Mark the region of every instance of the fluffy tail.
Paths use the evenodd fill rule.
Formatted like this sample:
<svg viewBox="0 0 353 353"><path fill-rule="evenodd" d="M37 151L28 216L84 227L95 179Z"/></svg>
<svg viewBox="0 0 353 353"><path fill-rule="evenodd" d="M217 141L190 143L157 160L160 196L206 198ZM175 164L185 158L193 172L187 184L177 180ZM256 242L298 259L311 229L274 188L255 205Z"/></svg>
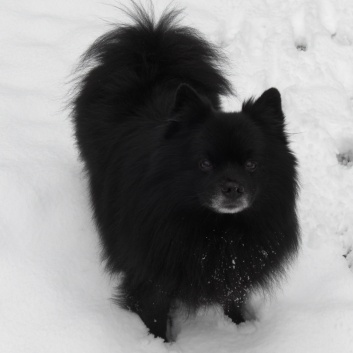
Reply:
<svg viewBox="0 0 353 353"><path fill-rule="evenodd" d="M79 106L83 106L90 109L97 104L110 106L119 100L119 111L135 109L151 98L154 94L175 88L182 82L188 83L199 92L205 94L217 105L219 95L231 93L230 83L223 77L218 65L222 60L221 56L213 46L206 41L193 29L177 25L180 11L174 10L165 11L159 20L155 21L154 16L144 9L133 3L133 9L127 12L134 24L122 25L99 38L87 51L82 60L81 67L88 68L80 85L80 92L77 98Z"/></svg>

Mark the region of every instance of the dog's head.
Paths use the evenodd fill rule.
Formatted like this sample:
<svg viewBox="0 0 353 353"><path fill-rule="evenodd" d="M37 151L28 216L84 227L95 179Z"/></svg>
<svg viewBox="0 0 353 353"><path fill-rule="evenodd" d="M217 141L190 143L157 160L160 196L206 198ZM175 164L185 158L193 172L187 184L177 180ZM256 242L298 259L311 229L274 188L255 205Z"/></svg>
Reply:
<svg viewBox="0 0 353 353"><path fill-rule="evenodd" d="M281 98L279 92L273 88L268 90L257 100L252 99L244 103L242 111L233 113L227 113L212 109L211 102L188 85L183 84L178 88L168 124L159 154L159 169L166 168L169 180L169 191L178 202L184 207L205 207L217 213L230 214L238 213L248 209L256 203L260 194L276 193L281 192L281 180L283 176L283 183L292 182L292 178L295 161L287 146L287 141L284 129L284 117L281 107Z"/></svg>

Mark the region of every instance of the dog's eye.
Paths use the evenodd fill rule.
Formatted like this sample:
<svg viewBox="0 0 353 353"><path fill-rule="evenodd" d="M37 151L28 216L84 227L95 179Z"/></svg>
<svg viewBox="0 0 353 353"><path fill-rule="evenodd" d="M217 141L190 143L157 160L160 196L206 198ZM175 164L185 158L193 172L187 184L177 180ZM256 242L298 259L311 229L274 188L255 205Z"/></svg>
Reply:
<svg viewBox="0 0 353 353"><path fill-rule="evenodd" d="M211 171L213 169L213 165L212 164L209 160L205 159L204 159L199 162L199 168L203 171Z"/></svg>
<svg viewBox="0 0 353 353"><path fill-rule="evenodd" d="M245 164L245 169L251 172L255 171L257 167L257 162L250 160L248 160Z"/></svg>

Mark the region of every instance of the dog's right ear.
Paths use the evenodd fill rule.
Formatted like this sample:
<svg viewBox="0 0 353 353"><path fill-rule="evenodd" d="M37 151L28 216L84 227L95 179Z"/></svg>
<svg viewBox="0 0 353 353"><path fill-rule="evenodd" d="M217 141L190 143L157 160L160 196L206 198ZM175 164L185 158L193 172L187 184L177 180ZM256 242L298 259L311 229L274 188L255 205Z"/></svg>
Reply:
<svg viewBox="0 0 353 353"><path fill-rule="evenodd" d="M198 94L194 88L187 84L183 83L176 89L174 101L171 112L171 115L174 120L194 122L197 122L198 118L202 118L202 112L206 112L210 109L211 105L210 101L205 97ZM193 112L195 114L189 114Z"/></svg>
<svg viewBox="0 0 353 353"><path fill-rule="evenodd" d="M180 130L182 124L187 124L189 127L194 124L202 123L206 118L211 108L211 102L206 98L198 94L194 88L187 84L183 83L177 89L175 93L174 100L170 113L169 126L165 135L167 138L174 134L176 131Z"/></svg>
<svg viewBox="0 0 353 353"><path fill-rule="evenodd" d="M185 112L185 110L187 110L201 106L203 102L201 98L198 94L192 87L187 84L181 84L177 89L175 95L174 101L172 109L172 115L173 115Z"/></svg>

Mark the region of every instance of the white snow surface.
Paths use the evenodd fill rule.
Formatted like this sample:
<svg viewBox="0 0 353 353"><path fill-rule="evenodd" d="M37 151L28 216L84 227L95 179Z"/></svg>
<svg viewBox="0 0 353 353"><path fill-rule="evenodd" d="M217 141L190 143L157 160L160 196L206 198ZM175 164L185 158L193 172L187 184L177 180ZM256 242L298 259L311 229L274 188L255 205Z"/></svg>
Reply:
<svg viewBox="0 0 353 353"><path fill-rule="evenodd" d="M183 23L196 27L211 41L222 47L229 59L227 70L238 96L225 98L224 107L228 110L239 109L243 100L274 86L281 91L292 147L299 159L301 192L298 208L302 233L302 248L281 288L274 289L271 295L259 293L249 305L250 320L236 327L216 307L200 313L194 318L179 318L176 343L167 344L149 334L137 316L114 305L111 300L116 280L107 275L101 262L97 232L91 218L87 185L75 146L69 112L65 107L72 85L72 71L79 57L96 38L111 28L111 23L125 19L116 2L108 0L2 0L0 4L0 336L0 353L84 352L89 353L161 353L165 352L220 353L241 352L282 353L297 352L314 353L353 352L353 37L353 0L195 0L175 1L173 5L185 7ZM155 1L156 12L160 13L169 1Z"/></svg>

